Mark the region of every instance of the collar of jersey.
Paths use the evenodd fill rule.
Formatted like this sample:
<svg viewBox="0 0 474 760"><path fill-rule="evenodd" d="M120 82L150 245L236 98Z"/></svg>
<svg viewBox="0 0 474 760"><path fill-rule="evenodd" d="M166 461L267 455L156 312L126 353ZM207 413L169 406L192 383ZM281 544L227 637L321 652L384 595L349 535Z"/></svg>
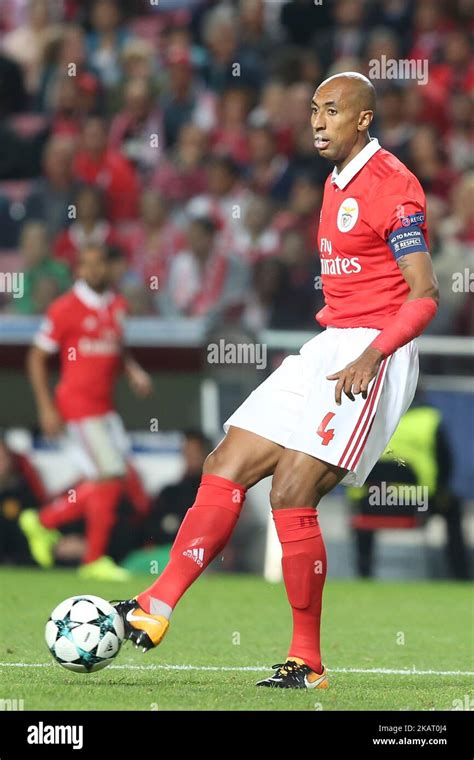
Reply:
<svg viewBox="0 0 474 760"><path fill-rule="evenodd" d="M100 309L106 307L113 300L113 293L109 290L105 291L104 293L100 294L95 291L83 280L79 280L74 284L73 289L75 294L78 299L89 308L94 309Z"/></svg>
<svg viewBox="0 0 474 760"><path fill-rule="evenodd" d="M332 173L332 183L337 185L340 189L344 189L353 178L368 161L381 147L377 138L371 138L369 143L348 163L340 173L338 172L335 166Z"/></svg>

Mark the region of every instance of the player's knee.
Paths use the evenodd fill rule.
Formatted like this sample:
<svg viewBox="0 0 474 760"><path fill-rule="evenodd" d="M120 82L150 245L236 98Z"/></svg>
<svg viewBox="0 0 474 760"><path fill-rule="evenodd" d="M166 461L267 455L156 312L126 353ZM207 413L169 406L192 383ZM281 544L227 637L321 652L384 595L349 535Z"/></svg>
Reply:
<svg viewBox="0 0 474 760"><path fill-rule="evenodd" d="M276 484L274 481L270 494L270 501L272 509L281 509L293 507L300 507L311 506L308 502L308 497L301 486L293 481L279 478Z"/></svg>
<svg viewBox="0 0 474 760"><path fill-rule="evenodd" d="M230 479L233 479L234 470L231 458L222 447L219 447L213 451L206 457L203 467L203 474L211 474L216 475Z"/></svg>
<svg viewBox="0 0 474 760"><path fill-rule="evenodd" d="M294 507L316 507L320 500L327 492L322 479L314 483L310 484L304 482L299 478L295 478L291 472L287 475L282 475L274 477L270 494L270 501L272 509L282 509Z"/></svg>
<svg viewBox="0 0 474 760"><path fill-rule="evenodd" d="M259 479L254 477L247 462L236 456L236 452L231 450L231 448L222 444L207 456L204 463L203 470L203 474L207 474L216 475L239 484L247 489Z"/></svg>
<svg viewBox="0 0 474 760"><path fill-rule="evenodd" d="M215 471L220 468L221 462L221 456L216 450L207 455L203 465L203 474L219 474Z"/></svg>
<svg viewBox="0 0 474 760"><path fill-rule="evenodd" d="M293 505L290 505L287 499L289 493L283 484L278 486L273 485L270 492L270 502L272 509L277 509L286 508Z"/></svg>

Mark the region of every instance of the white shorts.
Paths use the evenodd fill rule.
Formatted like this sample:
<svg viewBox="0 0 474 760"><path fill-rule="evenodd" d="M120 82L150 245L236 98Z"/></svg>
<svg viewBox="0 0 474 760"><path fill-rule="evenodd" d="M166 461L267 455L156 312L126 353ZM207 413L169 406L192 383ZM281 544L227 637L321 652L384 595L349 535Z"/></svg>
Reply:
<svg viewBox="0 0 474 760"><path fill-rule="evenodd" d="M129 449L129 442L120 416L115 412L110 412L105 415L85 418L67 423L67 434L65 442L66 453L70 456L84 478L94 480L121 477L126 473L126 461Z"/></svg>
<svg viewBox="0 0 474 760"><path fill-rule="evenodd" d="M367 400L358 394L353 402L343 393L340 407L335 404L335 381L328 381L325 377L339 371L360 355L381 331L369 328L336 328L330 327L303 345L298 355L288 356L270 376L258 386L224 424L225 433L232 426L243 428L289 449L300 451L349 471L342 481L344 485L362 485L385 449L401 418L410 405L415 393L419 372L417 344L413 340L382 361L378 374L369 385Z"/></svg>

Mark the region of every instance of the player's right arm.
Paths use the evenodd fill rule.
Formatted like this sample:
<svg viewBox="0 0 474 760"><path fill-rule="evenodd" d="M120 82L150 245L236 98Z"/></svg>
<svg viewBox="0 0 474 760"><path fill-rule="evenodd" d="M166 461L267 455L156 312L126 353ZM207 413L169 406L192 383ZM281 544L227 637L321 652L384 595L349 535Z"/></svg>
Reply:
<svg viewBox="0 0 474 760"><path fill-rule="evenodd" d="M57 436L63 428L63 421L55 405L54 398L50 387L48 365L49 357L59 349L59 345L63 320L58 319L54 303L50 308L41 326L27 355L27 372L35 398L40 426L43 433L47 436Z"/></svg>

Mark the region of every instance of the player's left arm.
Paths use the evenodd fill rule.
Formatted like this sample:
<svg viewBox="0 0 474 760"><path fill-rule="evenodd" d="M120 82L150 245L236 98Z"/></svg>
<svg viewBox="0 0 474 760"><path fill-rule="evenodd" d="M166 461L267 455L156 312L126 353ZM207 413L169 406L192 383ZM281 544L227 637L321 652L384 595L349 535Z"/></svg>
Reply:
<svg viewBox="0 0 474 760"><path fill-rule="evenodd" d="M355 401L355 395L361 394L366 399L369 384L376 375L383 359L421 334L436 314L439 298L438 284L428 251L420 251L401 256L398 260L399 267L410 290L408 298L391 321L360 356L340 371L326 378L330 380L336 380L335 397L337 405L341 404L342 391L350 400Z"/></svg>
<svg viewBox="0 0 474 760"><path fill-rule="evenodd" d="M122 360L122 369L132 390L138 397L143 398L150 396L153 391L153 383L151 377L134 358L131 352L122 344L121 356ZM130 313L128 303L124 297L120 295L120 300L118 304L121 316L125 317Z"/></svg>
<svg viewBox="0 0 474 760"><path fill-rule="evenodd" d="M137 362L129 351L125 350L123 353L123 371L132 389L136 395L142 398L148 397L153 392L153 383L150 375Z"/></svg>

